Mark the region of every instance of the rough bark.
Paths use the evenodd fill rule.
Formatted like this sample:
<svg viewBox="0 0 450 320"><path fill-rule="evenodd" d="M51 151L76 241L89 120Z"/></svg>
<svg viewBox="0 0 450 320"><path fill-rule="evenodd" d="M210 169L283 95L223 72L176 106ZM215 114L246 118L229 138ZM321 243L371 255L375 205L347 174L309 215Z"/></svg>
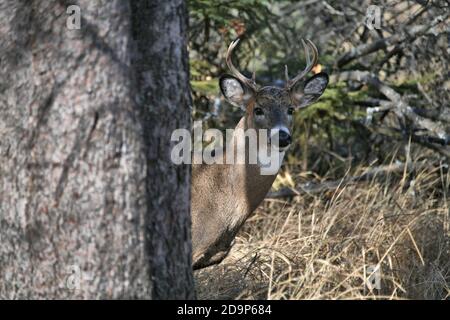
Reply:
<svg viewBox="0 0 450 320"><path fill-rule="evenodd" d="M151 107L144 117L146 138L151 141L147 154L148 166L147 192L156 198L149 204L150 252L162 252L166 254L155 254L151 256L152 276L154 280L154 296L160 300L173 297L194 298L193 286L191 249L190 188L190 166L177 166L172 163L170 156L172 143L170 141L173 130L183 128L190 130L191 123L191 101L189 91L189 72L187 48L187 30L188 18L186 4L181 0L167 1L154 0L150 1L131 1L133 16L133 30L139 53L135 58L140 99L144 105ZM180 23L174 24L174 20Z"/></svg>
<svg viewBox="0 0 450 320"><path fill-rule="evenodd" d="M143 28L145 15L139 13L140 1L78 1L82 17L80 30L69 30L66 26L66 7L74 2L58 1L32 1L2 0L0 4L0 292L0 298L188 298L193 296L192 275L190 265L189 202L189 173L186 168L172 166L164 155L170 150L168 131L175 126L189 126L188 109L185 5L182 1L147 1L155 16L159 13L169 19L162 24L172 32L164 35L148 26ZM168 9L178 9L168 18ZM152 57L144 58L148 51L155 53ZM162 74L170 75L170 80L161 79Z"/></svg>

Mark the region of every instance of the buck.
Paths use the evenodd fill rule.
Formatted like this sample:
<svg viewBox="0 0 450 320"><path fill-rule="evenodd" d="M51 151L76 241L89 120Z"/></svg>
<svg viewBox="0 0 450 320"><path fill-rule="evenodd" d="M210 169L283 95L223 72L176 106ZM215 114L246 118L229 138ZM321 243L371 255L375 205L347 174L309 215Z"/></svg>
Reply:
<svg viewBox="0 0 450 320"><path fill-rule="evenodd" d="M261 174L261 163L247 163L241 164L200 164L192 166L192 196L191 201L192 223L193 268L198 269L219 263L227 256L232 246L237 233L247 219L263 200L270 189L277 175L278 171L272 174ZM284 88L269 86L259 87L255 81L255 73L251 79L243 75L232 63L232 54L238 43L239 38L230 44L226 56L226 63L233 75L222 75L219 80L220 89L227 101L233 105L241 108L245 113L237 125L235 129L259 131L263 129L270 133L268 139L272 143L277 139L277 150L281 160L292 142L291 134L293 123L293 114L296 109L307 107L316 101L323 93L328 83L328 75L324 73L319 73L305 80L307 75L318 62L318 50L310 40L302 41L307 62L305 69L290 80L287 65L285 68L286 84ZM222 155L226 158L226 152L236 149L237 137L233 137ZM245 153L249 152L249 146L245 144ZM311 60L309 51L313 52Z"/></svg>

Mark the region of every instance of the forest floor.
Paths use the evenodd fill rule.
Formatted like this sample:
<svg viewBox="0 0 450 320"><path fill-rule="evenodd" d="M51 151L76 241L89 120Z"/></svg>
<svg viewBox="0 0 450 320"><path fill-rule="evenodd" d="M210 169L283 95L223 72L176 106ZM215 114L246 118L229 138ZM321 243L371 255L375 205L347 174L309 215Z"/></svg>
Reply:
<svg viewBox="0 0 450 320"><path fill-rule="evenodd" d="M389 174L380 178L376 176L368 181L355 183L345 182L333 190L326 191L314 195L303 193L292 198L266 199L246 223L236 239L236 243L229 255L221 264L195 272L198 299L450 299L450 231L448 190L450 175L439 168L433 169L415 170L413 177L406 172ZM294 181L301 179L300 174L289 173ZM369 278L373 281L373 286L367 283Z"/></svg>

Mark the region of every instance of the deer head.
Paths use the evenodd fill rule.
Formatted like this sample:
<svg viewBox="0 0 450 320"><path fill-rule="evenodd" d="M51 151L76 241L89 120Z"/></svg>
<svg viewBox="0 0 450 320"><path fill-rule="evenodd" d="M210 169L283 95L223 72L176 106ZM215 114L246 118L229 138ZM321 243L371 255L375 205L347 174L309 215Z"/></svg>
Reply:
<svg viewBox="0 0 450 320"><path fill-rule="evenodd" d="M278 146L280 151L285 151L291 144L292 117L295 110L301 108L307 107L316 101L323 93L328 83L328 75L322 72L306 79L305 77L317 63L318 59L318 51L314 44L309 40L302 40L307 61L305 69L299 73L293 78L289 78L287 65L285 68L286 84L284 88L271 86L259 87L255 81L255 72L251 79L243 75L232 63L232 54L239 42L239 38L230 44L226 56L226 61L232 75L222 75L219 81L221 90L226 99L233 105L240 107L246 112L245 116L249 128L264 129L271 133L272 138L275 133L278 137ZM313 51L311 60L309 51Z"/></svg>

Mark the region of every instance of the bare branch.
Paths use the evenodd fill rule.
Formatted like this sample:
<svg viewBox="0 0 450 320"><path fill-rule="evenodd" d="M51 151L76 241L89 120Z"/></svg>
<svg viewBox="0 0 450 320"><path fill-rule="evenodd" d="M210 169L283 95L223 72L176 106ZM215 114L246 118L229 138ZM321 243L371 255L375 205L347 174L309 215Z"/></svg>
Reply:
<svg viewBox="0 0 450 320"><path fill-rule="evenodd" d="M413 136L413 141L419 143L436 151L448 157L450 154L449 148L444 148L437 146L430 147L433 143L437 143L443 146L447 146L450 140L450 136L446 131L441 123L426 118L416 113L414 109L405 102L400 94L383 82L376 76L372 73L365 71L346 71L331 77L331 81L337 81L341 80L348 81L350 80L365 83L371 86L388 98L391 102L384 102L380 110L371 108L368 108L368 113L366 121L366 124L370 124L372 117L372 113L375 111L382 111L391 110L401 119L406 118L416 126L419 128L425 129L437 136L435 137Z"/></svg>
<svg viewBox="0 0 450 320"><path fill-rule="evenodd" d="M298 188L283 188L277 191L269 192L265 199L290 198L307 193L312 195L334 190L341 186L370 180L379 177L381 178L393 173L403 173L405 169L409 172L415 170L420 170L426 168L436 170L440 169L441 167L448 168L448 165L435 165L424 163L395 163L388 165L383 165L369 169L363 174L356 176L347 177L337 180L327 181L320 183L315 183L309 182L298 186Z"/></svg>
<svg viewBox="0 0 450 320"><path fill-rule="evenodd" d="M449 12L444 16L439 16L434 19L427 25L415 26L409 30L406 27L401 33L385 38L378 39L375 41L367 44L363 44L344 53L337 59L336 66L340 68L357 58L361 57L382 49L384 50L389 46L396 45L405 41L412 42L417 38L427 33L431 29L440 23L444 21L449 17Z"/></svg>

